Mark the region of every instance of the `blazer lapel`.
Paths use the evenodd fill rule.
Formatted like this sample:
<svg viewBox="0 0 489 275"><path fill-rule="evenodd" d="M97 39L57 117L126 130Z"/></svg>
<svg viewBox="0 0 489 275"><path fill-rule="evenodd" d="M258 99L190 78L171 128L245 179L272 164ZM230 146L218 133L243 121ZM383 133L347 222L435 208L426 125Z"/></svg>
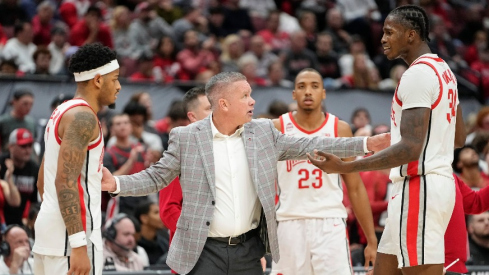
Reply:
<svg viewBox="0 0 489 275"><path fill-rule="evenodd" d="M197 142L199 150L200 155L202 159L204 166L205 173L207 177L208 183L209 183L211 192L215 199L215 167L213 151L213 140L211 128L210 121L211 116L209 116L202 121L203 123L199 124L197 128L199 131L196 135Z"/></svg>
<svg viewBox="0 0 489 275"><path fill-rule="evenodd" d="M244 130L242 134L242 138L245 146L245 150L247 157L248 164L250 171L252 180L257 192L258 192L258 180L257 176L258 172L257 156L256 158L257 151L255 147L255 141L254 130L251 123L245 123L244 126Z"/></svg>

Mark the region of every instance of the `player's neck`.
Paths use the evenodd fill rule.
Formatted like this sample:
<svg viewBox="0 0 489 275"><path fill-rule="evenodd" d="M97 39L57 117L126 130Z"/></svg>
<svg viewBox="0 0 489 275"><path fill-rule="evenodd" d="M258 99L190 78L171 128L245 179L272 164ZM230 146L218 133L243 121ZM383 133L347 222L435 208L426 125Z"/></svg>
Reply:
<svg viewBox="0 0 489 275"><path fill-rule="evenodd" d="M310 131L315 130L320 127L323 123L325 119L325 115L323 111L319 108L318 109L310 111L302 110L298 109L294 114L293 112L294 119L297 123L300 126L306 130Z"/></svg>
<svg viewBox="0 0 489 275"><path fill-rule="evenodd" d="M97 99L94 95L94 93L91 93L85 89L79 86L76 91L74 98L79 98L85 100L93 110L96 114L101 108L101 106L99 104Z"/></svg>
<svg viewBox="0 0 489 275"><path fill-rule="evenodd" d="M406 63L410 66L413 62L421 56L425 54L429 54L432 53L429 47L425 42L421 42L421 44L415 49L414 49L407 55L403 58Z"/></svg>

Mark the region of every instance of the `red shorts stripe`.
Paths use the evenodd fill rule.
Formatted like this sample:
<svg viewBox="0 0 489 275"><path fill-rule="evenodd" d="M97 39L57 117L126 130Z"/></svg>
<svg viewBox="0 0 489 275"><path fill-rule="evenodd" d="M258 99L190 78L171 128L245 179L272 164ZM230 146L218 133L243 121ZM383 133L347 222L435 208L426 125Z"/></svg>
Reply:
<svg viewBox="0 0 489 275"><path fill-rule="evenodd" d="M418 174L419 161L418 160L408 163L407 170L407 175L410 176L417 176Z"/></svg>
<svg viewBox="0 0 489 275"><path fill-rule="evenodd" d="M409 179L409 196L408 215L407 219L406 242L409 260L409 265L414 266L418 265L418 260L417 241L418 233L420 194L420 176L415 176Z"/></svg>
<svg viewBox="0 0 489 275"><path fill-rule="evenodd" d="M86 208L84 200L84 192L83 188L81 184L81 174L78 178L77 183L78 181L78 188L80 204L80 211L83 227L83 228L86 233Z"/></svg>

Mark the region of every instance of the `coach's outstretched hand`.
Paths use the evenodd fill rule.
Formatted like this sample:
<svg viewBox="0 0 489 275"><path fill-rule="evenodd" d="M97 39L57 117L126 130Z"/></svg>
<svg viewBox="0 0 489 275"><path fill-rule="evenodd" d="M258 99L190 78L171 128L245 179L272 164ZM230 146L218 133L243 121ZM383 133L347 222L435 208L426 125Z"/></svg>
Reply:
<svg viewBox="0 0 489 275"><path fill-rule="evenodd" d="M68 271L67 275L87 275L90 273L91 267L90 261L88 257L87 250L87 246L80 246L82 247L72 248L70 260L70 268Z"/></svg>
<svg viewBox="0 0 489 275"><path fill-rule="evenodd" d="M102 191L114 192L117 188L115 179L114 177L109 170L105 167L104 166L102 171L103 173L101 184L101 187Z"/></svg>
<svg viewBox="0 0 489 275"><path fill-rule="evenodd" d="M311 163L327 173L334 173L343 174L351 172L347 171L343 161L335 155L327 153L320 151L314 150L314 155L312 156L307 152L307 156L311 162Z"/></svg>
<svg viewBox="0 0 489 275"><path fill-rule="evenodd" d="M390 146L391 137L390 133L385 133L377 135L368 138L367 141L367 147L368 151L373 152L377 152L382 150Z"/></svg>

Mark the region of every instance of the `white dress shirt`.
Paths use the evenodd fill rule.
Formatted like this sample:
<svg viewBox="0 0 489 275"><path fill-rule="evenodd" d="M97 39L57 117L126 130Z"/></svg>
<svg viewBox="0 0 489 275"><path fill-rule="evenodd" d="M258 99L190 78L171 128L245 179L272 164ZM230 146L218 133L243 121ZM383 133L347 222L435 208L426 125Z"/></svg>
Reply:
<svg viewBox="0 0 489 275"><path fill-rule="evenodd" d="M244 145L241 135L243 131L243 127L237 129L235 133L229 136L221 134L217 129L211 118L211 125L213 140L213 148L215 168L216 201L213 220L210 225L208 237L222 237L237 236L257 227L259 223L261 211L261 204L258 198L256 190L251 177Z"/></svg>
<svg viewBox="0 0 489 275"><path fill-rule="evenodd" d="M34 269L34 261L33 257L29 257L18 270L18 273L14 273L17 274L33 274L34 272L33 267ZM0 275L7 274L11 274L8 267L5 262L4 256L0 256Z"/></svg>

